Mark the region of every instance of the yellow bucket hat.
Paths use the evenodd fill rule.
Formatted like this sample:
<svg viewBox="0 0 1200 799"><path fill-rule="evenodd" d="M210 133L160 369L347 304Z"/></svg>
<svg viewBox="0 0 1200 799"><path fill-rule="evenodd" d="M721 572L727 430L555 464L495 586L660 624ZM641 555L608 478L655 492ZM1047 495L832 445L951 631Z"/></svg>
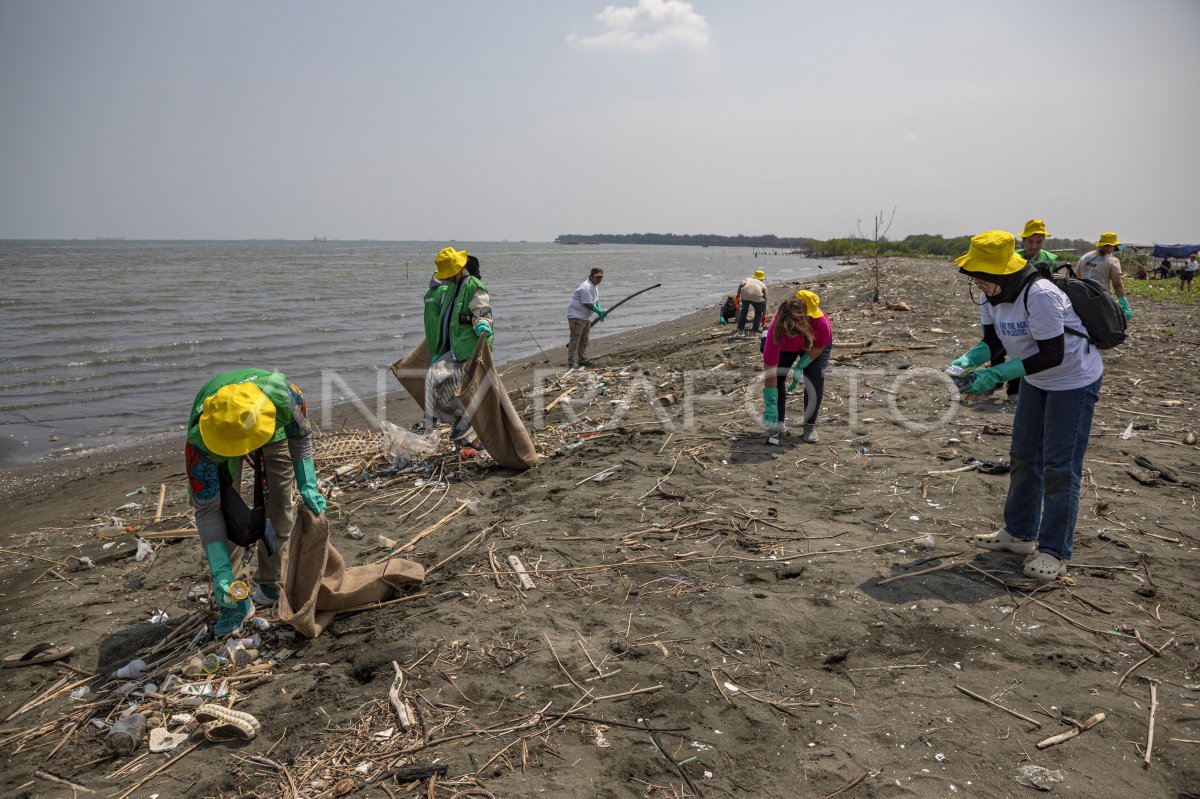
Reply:
<svg viewBox="0 0 1200 799"><path fill-rule="evenodd" d="M754 280L755 279L761 280L765 279L765 275L764 271L760 269L755 271L753 275Z"/></svg>
<svg viewBox="0 0 1200 799"><path fill-rule="evenodd" d="M1021 234L1022 239L1039 234L1044 236L1048 236L1044 221L1037 219L1030 219L1025 224L1024 230Z"/></svg>
<svg viewBox="0 0 1200 799"><path fill-rule="evenodd" d="M1012 234L1004 231L995 230L982 233L972 237L967 255L956 258L955 262L966 272L1001 276L1017 272L1027 264L1026 260L1015 253L1015 239Z"/></svg>
<svg viewBox="0 0 1200 799"><path fill-rule="evenodd" d="M239 383L224 386L204 401L203 411L199 419L199 427L201 438L206 449L219 457L239 457L265 445L275 433L275 406L255 383Z"/></svg>
<svg viewBox="0 0 1200 799"><path fill-rule="evenodd" d="M804 290L800 290L796 292L795 297L801 300L805 305L807 316L814 318L819 318L823 316L824 312L820 310L819 305L820 297L812 291Z"/></svg>
<svg viewBox="0 0 1200 799"><path fill-rule="evenodd" d="M1121 245L1115 232L1104 232L1101 236L1099 241L1094 244L1098 247L1109 246L1117 247Z"/></svg>
<svg viewBox="0 0 1200 799"><path fill-rule="evenodd" d="M456 275L466 266L468 253L464 250L458 251L451 247L441 249L435 258L435 278L439 280L446 280Z"/></svg>

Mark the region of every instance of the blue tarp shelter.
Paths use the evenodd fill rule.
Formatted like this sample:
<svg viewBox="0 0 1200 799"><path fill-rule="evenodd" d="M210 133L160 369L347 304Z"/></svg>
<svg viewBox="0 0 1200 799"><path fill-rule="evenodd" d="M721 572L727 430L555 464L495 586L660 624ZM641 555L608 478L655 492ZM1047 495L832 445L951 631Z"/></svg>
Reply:
<svg viewBox="0 0 1200 799"><path fill-rule="evenodd" d="M1200 244L1185 244L1163 245L1156 244L1153 250L1152 257L1157 258L1174 258L1185 259L1192 254L1200 251Z"/></svg>

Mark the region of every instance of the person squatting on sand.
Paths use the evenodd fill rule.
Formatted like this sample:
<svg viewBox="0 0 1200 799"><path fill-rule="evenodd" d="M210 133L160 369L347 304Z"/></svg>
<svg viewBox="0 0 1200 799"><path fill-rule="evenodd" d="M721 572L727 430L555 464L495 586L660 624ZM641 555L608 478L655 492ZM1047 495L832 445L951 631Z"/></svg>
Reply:
<svg viewBox="0 0 1200 799"><path fill-rule="evenodd" d="M819 307L819 296L810 291L801 290L781 305L772 318L763 344L764 380L763 396L765 405L763 419L768 435L768 443L777 443L776 436L786 430L785 418L787 394L803 380L802 400L803 440L811 444L819 441L815 426L823 394L824 378L832 347L832 333L829 318ZM783 382L790 368L793 372L791 383L785 390Z"/></svg>
<svg viewBox="0 0 1200 799"><path fill-rule="evenodd" d="M213 632L218 637L234 633L253 612L255 604L270 606L278 600L282 549L292 530L295 518L291 487L293 479L305 504L317 515L323 514L327 503L319 492L304 396L282 373L256 369L240 369L219 374L204 385L194 400L189 417L185 455L190 494L200 541L212 574L215 601L221 611ZM266 478L266 516L275 538L273 554L261 540L258 544L257 588L252 596L235 600L230 591L235 579L235 562L239 575L244 573L242 548L230 542L221 500L221 483L238 488L243 457L257 458L261 455Z"/></svg>
<svg viewBox="0 0 1200 799"><path fill-rule="evenodd" d="M425 428L432 431L436 419L451 425L450 439L458 446L469 445L476 450L483 449L471 427L467 410L455 395L460 383L463 365L474 354L479 338L486 335L489 348L494 338L490 300L485 284L467 270L469 257L465 250L458 251L446 246L435 257L434 283L425 294L423 319L426 344L433 359L425 377Z"/></svg>
<svg viewBox="0 0 1200 799"><path fill-rule="evenodd" d="M752 324L752 334L756 338L763 321L766 310L767 290L764 271L760 269L755 271L752 276L743 280L740 284L737 292L740 306L736 331L732 338L738 338L743 336L749 310L753 308L755 312Z"/></svg>
<svg viewBox="0 0 1200 799"><path fill-rule="evenodd" d="M569 328L568 359L568 368L580 366L588 367L592 365L586 357L593 312L597 315L601 323L605 320L607 313L599 304L599 287L604 275L603 268L592 268L588 278L575 290L567 310L567 315Z"/></svg>
<svg viewBox="0 0 1200 799"><path fill-rule="evenodd" d="M951 364L965 368L982 365L1003 349L1012 360L973 372L975 381L961 391L968 397L985 394L1005 380L1020 378L1022 384L1014 417L1010 454L1010 484L1004 508L1004 525L995 532L974 536L978 547L1024 554L1039 553L1024 564L1024 575L1047 582L1065 574L1072 550L1084 456L1088 445L1094 409L1101 386L1103 366L1099 350L1085 337L1066 334L1066 329L1085 330L1066 295L1016 253L1012 234L993 230L972 237L968 253L954 261L981 291L980 321L984 339Z"/></svg>
<svg viewBox="0 0 1200 799"><path fill-rule="evenodd" d="M723 326L738 316L738 300L736 295L727 295L727 296L720 308L718 323Z"/></svg>
<svg viewBox="0 0 1200 799"><path fill-rule="evenodd" d="M1119 261L1113 254L1120 245L1116 232L1105 232L1096 244L1097 249L1089 252L1080 258L1076 270L1077 276L1084 279L1094 280L1106 293L1115 294L1127 320L1132 319L1132 312L1124 290L1122 269Z"/></svg>

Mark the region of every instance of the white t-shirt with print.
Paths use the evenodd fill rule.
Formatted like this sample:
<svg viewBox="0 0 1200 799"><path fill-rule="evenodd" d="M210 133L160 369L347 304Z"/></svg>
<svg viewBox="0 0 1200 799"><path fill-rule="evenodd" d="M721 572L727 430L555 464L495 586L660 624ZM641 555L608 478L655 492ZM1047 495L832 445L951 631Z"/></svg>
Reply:
<svg viewBox="0 0 1200 799"><path fill-rule="evenodd" d="M1051 391L1077 389L1091 384L1103 374L1103 366L1099 349L1084 338L1063 332L1065 326L1081 332L1087 332L1066 295L1048 280L1037 280L1028 287L1028 314L1024 293L1013 302L994 305L985 302L980 308L981 325L993 324L1008 357L1022 360L1037 353L1036 340L1047 340L1064 334L1064 360L1060 365L1025 377L1026 381L1039 389Z"/></svg>

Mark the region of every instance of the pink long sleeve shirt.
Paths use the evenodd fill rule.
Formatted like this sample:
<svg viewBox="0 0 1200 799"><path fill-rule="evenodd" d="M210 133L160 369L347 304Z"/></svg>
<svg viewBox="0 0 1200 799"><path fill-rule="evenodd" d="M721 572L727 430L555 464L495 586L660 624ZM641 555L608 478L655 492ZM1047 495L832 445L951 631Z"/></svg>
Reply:
<svg viewBox="0 0 1200 799"><path fill-rule="evenodd" d="M818 318L809 317L812 330L812 343L806 342L804 335L789 337L780 337L777 345L774 334L778 312L773 317L769 326L763 353L764 365L768 367L778 367L781 352L800 352L812 349L823 349L832 342L832 332L829 317L822 312L822 316Z"/></svg>

